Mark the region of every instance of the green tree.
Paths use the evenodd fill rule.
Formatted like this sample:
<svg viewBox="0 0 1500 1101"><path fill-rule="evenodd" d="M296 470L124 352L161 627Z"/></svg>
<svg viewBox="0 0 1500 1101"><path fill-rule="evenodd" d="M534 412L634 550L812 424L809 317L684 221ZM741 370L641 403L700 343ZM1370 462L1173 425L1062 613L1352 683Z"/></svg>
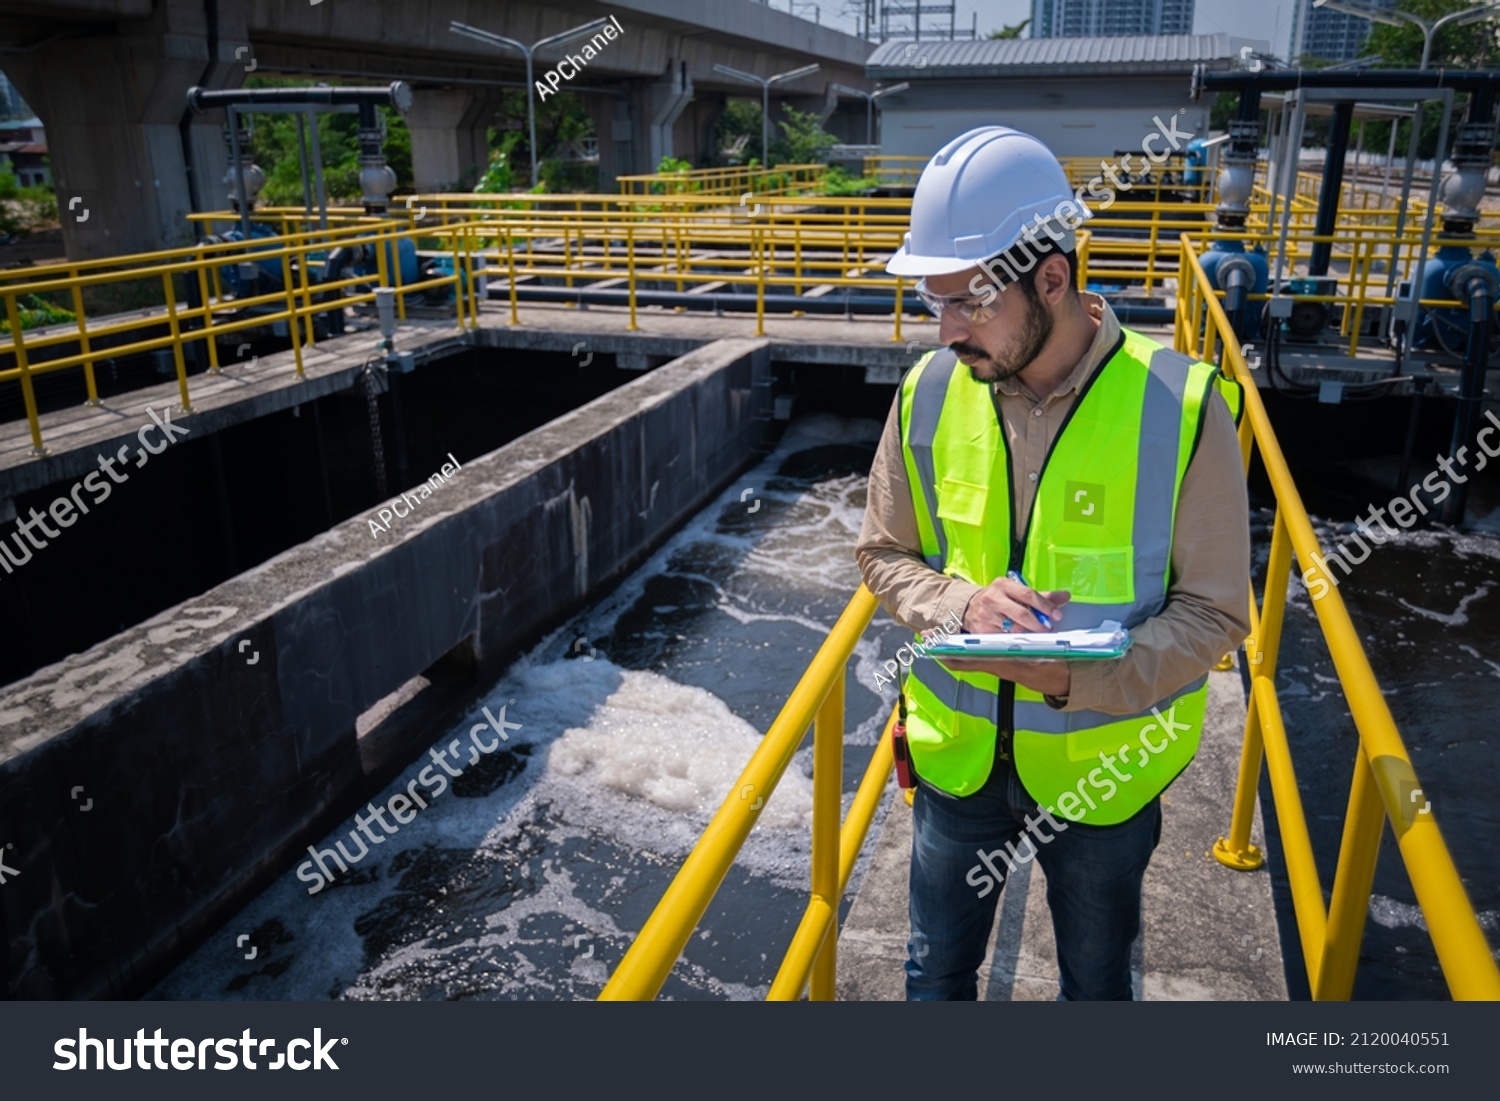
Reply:
<svg viewBox="0 0 1500 1101"><path fill-rule="evenodd" d="M1489 18L1472 23L1444 27L1434 38L1429 64L1430 68L1491 69L1500 61L1500 22ZM1361 56L1381 56L1380 67L1414 69L1419 66L1425 37L1418 26L1404 22L1401 26L1373 22L1370 33L1361 51ZM1472 0L1399 0L1398 9L1432 23L1443 16L1476 7Z"/></svg>
<svg viewBox="0 0 1500 1101"><path fill-rule="evenodd" d="M727 101L723 111L714 124L714 152L735 146L742 138L744 142L736 159L740 163L747 163L752 159L763 163L765 158L761 145L761 106L758 100L735 98Z"/></svg>
<svg viewBox="0 0 1500 1101"><path fill-rule="evenodd" d="M247 112L252 128L251 151L255 162L266 172L267 181L258 201L265 205L302 205L303 196L296 115ZM318 112L312 116L318 129L325 188L330 205L357 203L363 190L359 183L358 115L346 112ZM376 109L385 131L382 147L386 160L397 176L397 192L412 189L412 167L410 131L400 114L387 108ZM306 82L288 78L250 77L246 87L297 87ZM314 188L312 167L309 163L309 188Z"/></svg>
<svg viewBox="0 0 1500 1101"><path fill-rule="evenodd" d="M772 163L791 164L808 164L824 159L828 148L839 140L837 136L824 129L818 114L811 112L804 112L784 105L783 112L785 118L777 122L781 137L772 141Z"/></svg>
<svg viewBox="0 0 1500 1101"><path fill-rule="evenodd" d="M597 170L594 166L567 163L560 157L560 147L571 140L593 137L595 130L592 117L575 94L564 91L533 99L538 152L538 173L541 189L550 192L594 188L597 184ZM509 167L511 185L495 190L530 189L530 160L527 94L523 88L503 91L495 128L490 131L491 169L495 167L497 154ZM493 184L495 177L487 172L487 177Z"/></svg>
<svg viewBox="0 0 1500 1101"><path fill-rule="evenodd" d="M1492 69L1500 64L1500 21L1490 18L1472 23L1445 27L1434 37L1428 68ZM1382 58L1377 67L1411 69L1419 68L1424 45L1423 31L1414 24L1392 25L1373 22L1370 34L1361 50L1361 56L1378 56ZM1398 9L1421 18L1430 24L1443 16L1477 6L1469 0L1399 0ZM1417 155L1423 159L1436 157L1441 125L1442 105L1429 102L1422 111ZM1389 140L1390 122L1370 122L1366 128L1366 148L1384 150ZM1410 122L1403 119L1398 125L1396 148L1399 155L1405 152L1409 138ZM1454 124L1460 116L1461 105L1455 105Z"/></svg>
<svg viewBox="0 0 1500 1101"><path fill-rule="evenodd" d="M1028 18L1015 25L1006 25L1001 29L993 31L987 36L991 40L1002 40L1019 39L1032 19Z"/></svg>

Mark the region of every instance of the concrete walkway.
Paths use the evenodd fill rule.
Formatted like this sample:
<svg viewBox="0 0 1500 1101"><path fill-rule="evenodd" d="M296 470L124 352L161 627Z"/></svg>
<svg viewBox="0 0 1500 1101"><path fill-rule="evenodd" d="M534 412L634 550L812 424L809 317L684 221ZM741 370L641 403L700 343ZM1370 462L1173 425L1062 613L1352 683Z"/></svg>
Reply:
<svg viewBox="0 0 1500 1101"><path fill-rule="evenodd" d="M1133 962L1138 996L1150 1000L1286 1000L1287 994L1268 871L1237 872L1220 865L1210 854L1215 840L1227 833L1245 714L1240 673L1211 673L1208 719L1197 759L1163 796L1164 830L1144 882L1143 935L1137 942ZM898 1000L904 998L904 963L909 932L907 879L911 844L911 812L897 795L876 841L874 855L848 916L839 942L838 997L842 1000ZM1034 860L1011 875L1000 901L999 914L979 982L980 1000L1053 1000L1058 992L1058 974L1043 872ZM1264 850L1264 832L1258 811L1251 839Z"/></svg>

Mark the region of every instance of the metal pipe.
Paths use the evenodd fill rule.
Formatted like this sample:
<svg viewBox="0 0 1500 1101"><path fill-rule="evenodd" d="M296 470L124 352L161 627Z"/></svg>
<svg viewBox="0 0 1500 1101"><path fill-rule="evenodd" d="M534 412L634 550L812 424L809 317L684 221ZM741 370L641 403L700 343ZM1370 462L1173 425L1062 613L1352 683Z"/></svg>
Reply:
<svg viewBox="0 0 1500 1101"><path fill-rule="evenodd" d="M230 135L231 155L237 180L237 191L236 202L241 224L242 240L248 242L250 238L250 231L244 167L239 140L239 126L238 113L234 107L230 106L227 113L227 119Z"/></svg>
<svg viewBox="0 0 1500 1101"><path fill-rule="evenodd" d="M1354 104L1352 100L1341 100L1335 105L1325 163L1318 210L1314 230L1315 237L1331 236L1335 233L1350 131L1352 125ZM1331 263L1332 241L1314 241L1309 267L1309 276L1325 276Z"/></svg>
<svg viewBox="0 0 1500 1101"><path fill-rule="evenodd" d="M870 295L810 298L788 293L768 293L761 298L767 310L778 312L798 311L811 314L890 314L894 305L891 295ZM755 311L758 296L752 293L706 294L636 288L634 296L638 303L709 310ZM516 285L513 290L517 301L558 302L593 305L619 306L627 303L631 293L624 289L595 289ZM1127 324L1171 324L1176 318L1176 306L1148 306L1123 303L1110 304L1118 319ZM920 315L929 316L924 308Z"/></svg>
<svg viewBox="0 0 1500 1101"><path fill-rule="evenodd" d="M1463 290L1469 296L1470 316L1469 338L1462 371L1450 454L1459 455L1460 449L1467 446L1475 431L1475 422L1479 419L1489 358L1489 340L1493 298L1491 285L1487 279L1476 275L1468 280ZM1466 510L1467 483L1454 477L1453 493L1443 505L1443 521L1451 525L1461 524Z"/></svg>
<svg viewBox="0 0 1500 1101"><path fill-rule="evenodd" d="M307 117L306 113L298 113L296 117L297 133L297 147L300 177L304 202L304 211L310 221L312 212L312 197L309 179L306 144L306 131Z"/></svg>
<svg viewBox="0 0 1500 1101"><path fill-rule="evenodd" d="M1425 216L1423 236L1412 282L1413 301L1420 301L1422 281L1431 240L1433 224L1437 213L1437 196L1441 179L1441 167L1447 150L1449 127L1454 97L1453 88L1441 89L1444 102L1444 107L1436 153L1436 159L1429 186L1428 208ZM1414 116L1412 125L1416 127L1418 116ZM1402 213L1406 209L1403 202Z"/></svg>
<svg viewBox="0 0 1500 1101"><path fill-rule="evenodd" d="M412 88L403 81L395 81L385 87L337 87L327 86L210 90L195 85L187 91L187 101L190 108L200 113L222 107L275 104L296 105L342 105L347 104L388 106L404 114L412 105Z"/></svg>
<svg viewBox="0 0 1500 1101"><path fill-rule="evenodd" d="M1278 70L1209 72L1205 69L1195 77L1197 95L1209 91L1242 91L1253 88L1261 92L1293 90L1297 88L1377 88L1426 89L1452 88L1457 91L1472 91L1486 87L1500 87L1500 70L1403 70L1337 71L1292 69Z"/></svg>

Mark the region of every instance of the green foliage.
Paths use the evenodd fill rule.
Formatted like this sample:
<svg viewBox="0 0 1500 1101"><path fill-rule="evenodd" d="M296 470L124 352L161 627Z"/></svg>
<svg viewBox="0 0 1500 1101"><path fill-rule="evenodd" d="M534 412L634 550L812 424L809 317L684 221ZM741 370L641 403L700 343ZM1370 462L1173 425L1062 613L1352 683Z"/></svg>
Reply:
<svg viewBox="0 0 1500 1101"><path fill-rule="evenodd" d="M807 164L823 159L829 147L838 141L837 136L823 129L819 117L813 112L803 112L786 105L782 110L786 117L777 124L782 136L772 142L772 155L774 163L791 164Z"/></svg>
<svg viewBox="0 0 1500 1101"><path fill-rule="evenodd" d="M1500 65L1500 23L1490 18L1467 24L1443 27L1434 38L1427 68L1492 69ZM1375 23L1361 51L1361 56L1381 56L1380 68L1416 69L1420 64L1425 39L1421 29L1411 23L1399 26ZM1400 9L1431 23L1445 15L1475 7L1469 0L1401 0ZM1425 159L1437 156L1437 143L1441 127L1441 104L1428 103L1422 111L1417 147L1418 157ZM1366 125L1365 149L1383 151L1388 147L1391 122L1373 121ZM1404 119L1398 123L1396 146L1397 156L1404 156L1410 133L1410 121ZM1461 104L1455 104L1454 124L1460 118Z"/></svg>
<svg viewBox="0 0 1500 1101"><path fill-rule="evenodd" d="M58 211L55 193L47 186L21 187L12 171L8 168L0 168L0 234L19 235L57 223Z"/></svg>
<svg viewBox="0 0 1500 1101"><path fill-rule="evenodd" d="M53 325L72 322L76 319L72 312L33 295L19 295L16 300L18 313L23 331ZM0 333L9 334L11 330L9 318L0 314Z"/></svg>
<svg viewBox="0 0 1500 1101"><path fill-rule="evenodd" d="M538 156L538 191L557 192L594 189L597 185L597 169L590 165L565 163L557 154L564 142L595 136L593 119L577 96L567 91L534 100ZM502 93L497 126L489 131L490 165L482 180L484 192L496 192L529 187L531 165L526 91L510 88ZM497 168L497 155L505 166Z"/></svg>
<svg viewBox="0 0 1500 1101"><path fill-rule="evenodd" d="M738 157L731 160L746 164L763 163L764 157L761 147L761 106L758 100L740 99L731 99L714 125L714 148L716 153L730 145L736 138L745 137L747 141Z"/></svg>
<svg viewBox="0 0 1500 1101"><path fill-rule="evenodd" d="M1475 22L1445 27L1435 35L1428 68L1492 69L1500 62L1500 26L1492 17ZM1422 30L1413 24L1393 25L1375 22L1361 51L1361 56L1382 56L1381 68L1416 69L1420 64L1424 40ZM1399 9L1431 23L1446 15L1476 7L1472 0L1400 0Z"/></svg>
<svg viewBox="0 0 1500 1101"><path fill-rule="evenodd" d="M267 182L259 197L260 203L271 206L302 206L303 193L298 143L297 114L249 114L253 127L251 146L254 161L266 172ZM332 113L315 113L326 193L330 205L357 204L363 191L359 182L358 115L346 112ZM397 176L397 193L411 190L413 181L410 131L400 114L381 107L377 111L386 132L382 147L386 160ZM290 78L250 77L246 87L301 87L307 82ZM308 185L315 191L313 165L308 165ZM217 197L227 206L227 195L221 190Z"/></svg>
<svg viewBox="0 0 1500 1101"><path fill-rule="evenodd" d="M1216 94L1210 112L1210 129L1216 131L1227 131L1229 122L1237 117L1239 106L1239 94L1232 92L1220 92Z"/></svg>
<svg viewBox="0 0 1500 1101"><path fill-rule="evenodd" d="M840 165L832 165L823 177L824 193L829 196L849 196L866 194L878 186L878 180L874 177L855 177Z"/></svg>
<svg viewBox="0 0 1500 1101"><path fill-rule="evenodd" d="M701 187L700 183L685 176L693 169L692 163L686 159L663 156L656 170L658 174L681 174L685 177L679 181L657 181L650 184L650 192L654 194L681 194L699 191Z"/></svg>
<svg viewBox="0 0 1500 1101"><path fill-rule="evenodd" d="M991 32L988 37L991 40L1002 40L1019 39L1032 19L1028 18L1015 25L1006 25L1002 29Z"/></svg>

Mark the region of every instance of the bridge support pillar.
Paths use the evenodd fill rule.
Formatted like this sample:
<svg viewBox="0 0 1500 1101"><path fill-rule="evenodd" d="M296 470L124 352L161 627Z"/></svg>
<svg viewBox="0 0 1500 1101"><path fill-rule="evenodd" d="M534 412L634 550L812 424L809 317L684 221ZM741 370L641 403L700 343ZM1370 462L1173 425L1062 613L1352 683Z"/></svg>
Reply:
<svg viewBox="0 0 1500 1101"><path fill-rule="evenodd" d="M414 181L417 192L470 190L487 169L489 159L488 128L500 105L499 97L488 91L437 89L416 91L412 107L406 117L411 134Z"/></svg>
<svg viewBox="0 0 1500 1101"><path fill-rule="evenodd" d="M189 86L238 87L253 64L241 13L223 4L218 25L209 28L201 6L160 3L148 19L119 21L109 34L68 36L6 61L6 72L45 124L65 246L70 259L80 260L190 244L202 234L184 216L196 209L223 209L226 197L221 182L228 161L222 149L221 115L195 116L185 105Z"/></svg>
<svg viewBox="0 0 1500 1101"><path fill-rule="evenodd" d="M599 159L598 170L598 187L601 192L612 192L617 188L616 180L618 176L645 172L649 170L644 164L637 163L635 129L632 123L632 100L616 95L592 94L579 92L579 97L594 122Z"/></svg>
<svg viewBox="0 0 1500 1101"><path fill-rule="evenodd" d="M685 148L680 152L681 143L675 140L676 127L679 119L692 100L693 83L685 62L674 58L670 61L664 78L649 84L637 85L634 91L634 121L637 131L635 144L637 149L644 151L646 163L638 171L654 173L664 157L682 156L690 160L695 151Z"/></svg>

